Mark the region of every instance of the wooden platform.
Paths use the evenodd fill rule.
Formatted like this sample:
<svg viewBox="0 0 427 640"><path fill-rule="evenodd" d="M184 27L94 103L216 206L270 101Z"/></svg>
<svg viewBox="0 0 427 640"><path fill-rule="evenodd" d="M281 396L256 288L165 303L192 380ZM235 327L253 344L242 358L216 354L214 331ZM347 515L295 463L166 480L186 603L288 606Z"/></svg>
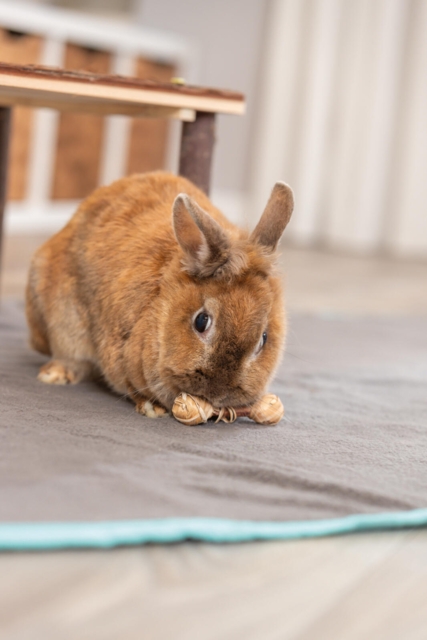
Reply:
<svg viewBox="0 0 427 640"><path fill-rule="evenodd" d="M89 112L105 115L110 114L138 115L146 117L174 117L186 121L193 121L197 111L242 115L245 109L244 95L230 91L195 87L171 83L165 83L126 77L77 72L31 65L22 66L0 63L0 104L12 106L19 105L50 108L59 110Z"/></svg>
<svg viewBox="0 0 427 640"><path fill-rule="evenodd" d="M20 106L49 108L64 111L93 113L99 116L117 114L132 116L163 118L177 118L183 121L179 166L179 174L189 179L205 192L209 194L212 157L215 140L215 117L217 113L239 115L245 112L245 100L242 94L225 90L188 86L184 83L165 82L115 75L103 75L87 72L31 65L17 65L0 63L0 259L4 208L7 196L7 176L9 161L9 144L12 109Z"/></svg>

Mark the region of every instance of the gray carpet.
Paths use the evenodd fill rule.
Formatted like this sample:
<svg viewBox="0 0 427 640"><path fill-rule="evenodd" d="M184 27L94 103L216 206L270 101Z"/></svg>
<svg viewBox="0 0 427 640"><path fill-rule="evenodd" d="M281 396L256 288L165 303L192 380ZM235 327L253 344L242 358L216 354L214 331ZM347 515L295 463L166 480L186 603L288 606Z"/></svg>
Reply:
<svg viewBox="0 0 427 640"><path fill-rule="evenodd" d="M412 509L427 506L427 318L387 318L291 317L287 353L271 390L280 396L286 409L286 419L273 428L241 420L231 425L224 424L186 427L169 418L154 420L136 415L133 405L92 382L70 387L46 386L36 380L37 368L46 360L27 347L25 322L21 305L3 305L0 316L0 522L84 521L199 516L265 521L310 520L348 515Z"/></svg>

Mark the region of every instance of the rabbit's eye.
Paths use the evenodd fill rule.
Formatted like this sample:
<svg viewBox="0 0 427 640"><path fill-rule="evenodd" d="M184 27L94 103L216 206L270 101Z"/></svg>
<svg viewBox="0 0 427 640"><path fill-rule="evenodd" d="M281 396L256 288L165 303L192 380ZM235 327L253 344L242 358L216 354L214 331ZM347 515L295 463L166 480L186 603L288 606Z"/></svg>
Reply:
<svg viewBox="0 0 427 640"><path fill-rule="evenodd" d="M210 326L212 321L210 317L207 313L203 312L200 312L196 317L194 321L194 325L196 330L200 333L202 333L206 331Z"/></svg>
<svg viewBox="0 0 427 640"><path fill-rule="evenodd" d="M257 354L261 351L265 344L267 340L267 331L263 332L262 336L257 346L256 353Z"/></svg>

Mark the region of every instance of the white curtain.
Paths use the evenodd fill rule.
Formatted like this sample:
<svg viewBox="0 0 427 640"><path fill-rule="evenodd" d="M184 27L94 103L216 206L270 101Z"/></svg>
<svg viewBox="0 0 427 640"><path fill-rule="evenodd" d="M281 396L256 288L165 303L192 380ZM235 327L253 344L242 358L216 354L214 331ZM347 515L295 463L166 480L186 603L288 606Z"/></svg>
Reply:
<svg viewBox="0 0 427 640"><path fill-rule="evenodd" d="M427 257L427 0L270 0L259 89L258 118L254 141L250 203L256 219L275 180L284 180L294 188L296 199L295 212L287 235L296 242L355 250L384 252Z"/></svg>

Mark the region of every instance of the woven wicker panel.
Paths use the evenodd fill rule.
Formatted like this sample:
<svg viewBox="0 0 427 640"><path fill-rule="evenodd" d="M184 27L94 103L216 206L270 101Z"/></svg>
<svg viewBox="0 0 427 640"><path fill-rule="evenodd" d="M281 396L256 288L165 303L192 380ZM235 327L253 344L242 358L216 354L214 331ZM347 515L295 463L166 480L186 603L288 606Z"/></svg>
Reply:
<svg viewBox="0 0 427 640"><path fill-rule="evenodd" d="M13 111L13 116L9 157L8 180L8 200L22 200L26 197L28 177L28 166L33 126L34 111L30 108L22 107L16 107ZM36 36L0 29L0 61L17 64L39 64L42 45L42 39Z"/></svg>
<svg viewBox="0 0 427 640"><path fill-rule="evenodd" d="M168 133L169 121L165 119L134 118L132 123L131 130L127 170L127 174L137 173L160 169L164 168ZM164 81L169 81L174 74L174 67L170 65L161 64L142 59L138 59L136 67L136 73L137 77Z"/></svg>
<svg viewBox="0 0 427 640"><path fill-rule="evenodd" d="M101 158L104 128L104 118L92 114L70 113L60 113L54 176L52 187L52 199L77 199L85 197L98 186L100 162ZM111 60L111 55L105 52L78 46L69 43L66 47L64 66L68 70L87 71L106 74L110 72Z"/></svg>

